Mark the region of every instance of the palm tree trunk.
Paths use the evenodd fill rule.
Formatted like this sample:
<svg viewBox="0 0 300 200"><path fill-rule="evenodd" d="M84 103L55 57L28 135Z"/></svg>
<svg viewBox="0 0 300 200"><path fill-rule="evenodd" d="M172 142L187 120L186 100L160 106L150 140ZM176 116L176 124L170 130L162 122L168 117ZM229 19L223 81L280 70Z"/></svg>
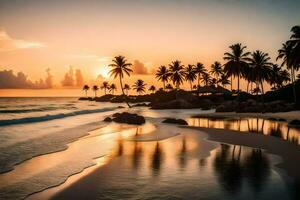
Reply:
<svg viewBox="0 0 300 200"><path fill-rule="evenodd" d="M198 86L200 86L200 74L198 74Z"/></svg>
<svg viewBox="0 0 300 200"><path fill-rule="evenodd" d="M233 79L231 74L231 92L233 88Z"/></svg>
<svg viewBox="0 0 300 200"><path fill-rule="evenodd" d="M247 86L247 93L249 93L249 87L250 81L248 81Z"/></svg>
<svg viewBox="0 0 300 200"><path fill-rule="evenodd" d="M104 88L105 96L106 94L106 88Z"/></svg>
<svg viewBox="0 0 300 200"><path fill-rule="evenodd" d="M85 94L87 98L87 90L85 90Z"/></svg>
<svg viewBox="0 0 300 200"><path fill-rule="evenodd" d="M293 67L292 69L292 83L293 81L292 85L293 83L293 88L294 102L297 103L297 97L295 87L295 75Z"/></svg>
<svg viewBox="0 0 300 200"><path fill-rule="evenodd" d="M239 90L240 86L240 75L238 73L238 97L240 93L240 88Z"/></svg>
<svg viewBox="0 0 300 200"><path fill-rule="evenodd" d="M192 86L192 82L190 80L190 84L191 92L193 90Z"/></svg>
<svg viewBox="0 0 300 200"><path fill-rule="evenodd" d="M123 96L124 99L129 108L131 108L131 107L128 102L127 100L127 96L125 95L123 87L122 80L121 76L119 76L120 80L120 84Z"/></svg>
<svg viewBox="0 0 300 200"><path fill-rule="evenodd" d="M263 98L264 94L263 82L261 81L262 94L261 95L263 104L264 106L264 96Z"/></svg>
<svg viewBox="0 0 300 200"><path fill-rule="evenodd" d="M163 81L163 88L165 91L165 81Z"/></svg>

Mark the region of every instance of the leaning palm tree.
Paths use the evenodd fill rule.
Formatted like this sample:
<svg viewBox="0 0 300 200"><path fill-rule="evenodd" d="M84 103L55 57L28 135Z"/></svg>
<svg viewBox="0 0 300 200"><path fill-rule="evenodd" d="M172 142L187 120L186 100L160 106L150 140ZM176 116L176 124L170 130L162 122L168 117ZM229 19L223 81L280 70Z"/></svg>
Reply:
<svg viewBox="0 0 300 200"><path fill-rule="evenodd" d="M244 75L244 71L248 64L247 63L247 58L250 54L250 52L245 52L246 48L246 46L242 46L241 42L236 44L232 45L229 48L231 49L231 53L228 52L224 53L224 55L223 59L226 61L227 61L224 66L224 72L225 72L227 76L235 76L233 77L237 76L238 86L237 91L238 89L238 95L240 92L240 78ZM231 84L232 84L232 78L231 80ZM232 86L231 85L231 90L232 90Z"/></svg>
<svg viewBox="0 0 300 200"><path fill-rule="evenodd" d="M113 96L114 94L114 93L117 89L116 85L115 84L111 84L109 88L109 90L112 94Z"/></svg>
<svg viewBox="0 0 300 200"><path fill-rule="evenodd" d="M127 61L124 56L119 55L121 56L116 56L112 61L113 63L108 66L112 67L112 68L109 73L110 73L111 76L115 76L113 77L115 78L119 77L120 82L120 86L124 97L125 97L124 88L123 90L122 80L124 76L125 75L126 75L130 76L130 72L132 72L132 69L130 68L132 64L127 62ZM130 108L130 106L127 100L127 98L124 98L125 101L129 108Z"/></svg>
<svg viewBox="0 0 300 200"><path fill-rule="evenodd" d="M271 69L272 63L269 62L271 58L269 57L268 53L265 53L261 51L258 50L252 53L250 58L248 58L250 66L253 67L253 71L252 72L256 82L258 89L260 84L261 87L262 95L263 98L264 92L263 82L265 81L269 82L271 74Z"/></svg>
<svg viewBox="0 0 300 200"><path fill-rule="evenodd" d="M128 93L131 88L130 87L128 84L124 84L124 88L123 88L126 92L127 97L128 95Z"/></svg>
<svg viewBox="0 0 300 200"><path fill-rule="evenodd" d="M221 63L216 61L217 62L214 62L211 66L211 70L210 72L216 79L218 85L219 79L219 78L223 73L223 71Z"/></svg>
<svg viewBox="0 0 300 200"><path fill-rule="evenodd" d="M166 89L165 84L167 82L168 82L170 74L168 70L165 66L160 66L156 73L156 77L158 80L163 82L163 88Z"/></svg>
<svg viewBox="0 0 300 200"><path fill-rule="evenodd" d="M140 95L145 92L145 87L146 85L143 80L139 79L134 83L133 88L133 90L134 88L139 95Z"/></svg>
<svg viewBox="0 0 300 200"><path fill-rule="evenodd" d="M293 26L291 30L292 34L289 41L287 42L290 43L292 47L293 45L292 58L292 62L295 69L293 70L298 71L300 67L300 26Z"/></svg>
<svg viewBox="0 0 300 200"><path fill-rule="evenodd" d="M195 67L195 72L197 76L198 80L198 86L200 86L200 79L205 72L206 74L206 70L203 64L199 62L198 62Z"/></svg>
<svg viewBox="0 0 300 200"><path fill-rule="evenodd" d="M99 88L104 89L104 93L106 96L106 92L109 88L109 83L106 81L104 81L101 86L101 87Z"/></svg>
<svg viewBox="0 0 300 200"><path fill-rule="evenodd" d="M94 85L92 89L93 89L95 96L96 98L97 96L97 92L99 89L100 88L96 85Z"/></svg>
<svg viewBox="0 0 300 200"><path fill-rule="evenodd" d="M83 89L85 91L85 95L87 98L87 91L91 88L87 85L85 85L84 84Z"/></svg>
<svg viewBox="0 0 300 200"><path fill-rule="evenodd" d="M185 80L189 82L190 83L190 87L191 91L193 90L193 86L192 85L197 76L195 72L195 70L194 65L190 65L190 63L185 70Z"/></svg>
<svg viewBox="0 0 300 200"><path fill-rule="evenodd" d="M156 91L156 87L153 85L151 85L148 90L153 93Z"/></svg>
<svg viewBox="0 0 300 200"><path fill-rule="evenodd" d="M185 76L184 67L185 66L181 64L181 61L177 60L175 61L174 61L169 65L170 77L170 78L175 86L176 86L176 89L179 89L181 84L183 83L183 80Z"/></svg>

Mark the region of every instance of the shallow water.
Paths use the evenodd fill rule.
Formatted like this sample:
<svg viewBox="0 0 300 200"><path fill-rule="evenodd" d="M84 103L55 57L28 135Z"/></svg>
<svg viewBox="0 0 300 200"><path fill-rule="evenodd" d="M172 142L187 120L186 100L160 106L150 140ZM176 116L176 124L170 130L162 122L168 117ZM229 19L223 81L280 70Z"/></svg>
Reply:
<svg viewBox="0 0 300 200"><path fill-rule="evenodd" d="M184 134L161 141L157 142L135 142L126 140L122 135L116 140L108 162L82 177L76 181L61 188L59 193L54 194L49 190L32 197L28 199L39 199L39 197L54 199L271 199L275 196L279 199L292 199L292 192L288 189L287 185L280 175L273 168L271 164L277 162L275 158L263 152L262 150L224 144L220 145L203 140L205 135L196 134L192 131L185 131Z"/></svg>
<svg viewBox="0 0 300 200"><path fill-rule="evenodd" d="M242 132L249 132L271 136L280 138L289 142L300 145L300 128L289 127L287 122L283 121L277 121L265 119L255 118L249 118L233 119L227 118L223 119L211 118L195 118L187 117L187 121L190 126L194 126L208 128L214 128L234 130Z"/></svg>
<svg viewBox="0 0 300 200"><path fill-rule="evenodd" d="M53 116L62 112L65 116L55 119L49 119L32 123L23 122L9 125L2 124L0 128L0 171L13 170L8 172L0 174L0 199L50 199L169 199L269 199L273 193L283 199L291 199L294 191L285 179L274 169L273 164L278 162L277 158L265 153L261 150L228 145L205 141L206 134L193 130L181 129L174 125L166 125L161 123L163 117L187 118L190 125L198 126L195 120L190 119L191 115L213 111L203 111L199 109L185 110L167 110L159 111L141 107L132 108L131 111L147 116L147 124L139 126L101 122L106 116L116 112L118 104L87 102L78 102L73 98L33 99L6 99L1 109L10 111L0 112L1 120L11 120L49 115ZM75 106L78 114L66 115L70 110L64 108L68 104ZM41 112L36 110L38 102L42 102L38 109L52 106L58 108L52 110L47 108ZM244 131L244 126L244 122L240 122L240 130ZM294 137L294 132L290 130L289 137ZM269 125L266 121L263 130ZM94 112L85 112L92 109ZM201 120L200 125L206 122ZM24 111L13 111L19 109Z"/></svg>

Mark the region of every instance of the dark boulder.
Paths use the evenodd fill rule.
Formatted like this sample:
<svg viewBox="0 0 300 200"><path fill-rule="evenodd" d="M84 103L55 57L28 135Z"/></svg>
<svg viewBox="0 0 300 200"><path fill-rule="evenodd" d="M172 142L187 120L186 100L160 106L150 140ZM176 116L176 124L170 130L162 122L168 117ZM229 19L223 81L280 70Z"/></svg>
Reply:
<svg viewBox="0 0 300 200"><path fill-rule="evenodd" d="M102 121L107 122L112 122L112 119L109 117L107 117Z"/></svg>
<svg viewBox="0 0 300 200"><path fill-rule="evenodd" d="M164 123L169 123L183 125L188 125L188 123L184 120L182 119L168 118L163 121L161 122Z"/></svg>
<svg viewBox="0 0 300 200"><path fill-rule="evenodd" d="M124 112L122 113L117 113L113 114L112 122L113 121L118 123L122 123L133 124L140 125L145 123L145 118L142 116L136 114L126 113L128 112Z"/></svg>

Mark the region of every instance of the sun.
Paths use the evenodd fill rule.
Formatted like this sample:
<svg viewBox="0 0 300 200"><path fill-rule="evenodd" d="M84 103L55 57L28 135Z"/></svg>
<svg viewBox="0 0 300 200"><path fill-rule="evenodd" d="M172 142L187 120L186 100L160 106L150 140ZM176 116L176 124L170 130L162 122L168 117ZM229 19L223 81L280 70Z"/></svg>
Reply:
<svg viewBox="0 0 300 200"><path fill-rule="evenodd" d="M108 67L106 66L104 66L100 68L99 73L103 78L108 79L110 77L109 72L110 71Z"/></svg>

